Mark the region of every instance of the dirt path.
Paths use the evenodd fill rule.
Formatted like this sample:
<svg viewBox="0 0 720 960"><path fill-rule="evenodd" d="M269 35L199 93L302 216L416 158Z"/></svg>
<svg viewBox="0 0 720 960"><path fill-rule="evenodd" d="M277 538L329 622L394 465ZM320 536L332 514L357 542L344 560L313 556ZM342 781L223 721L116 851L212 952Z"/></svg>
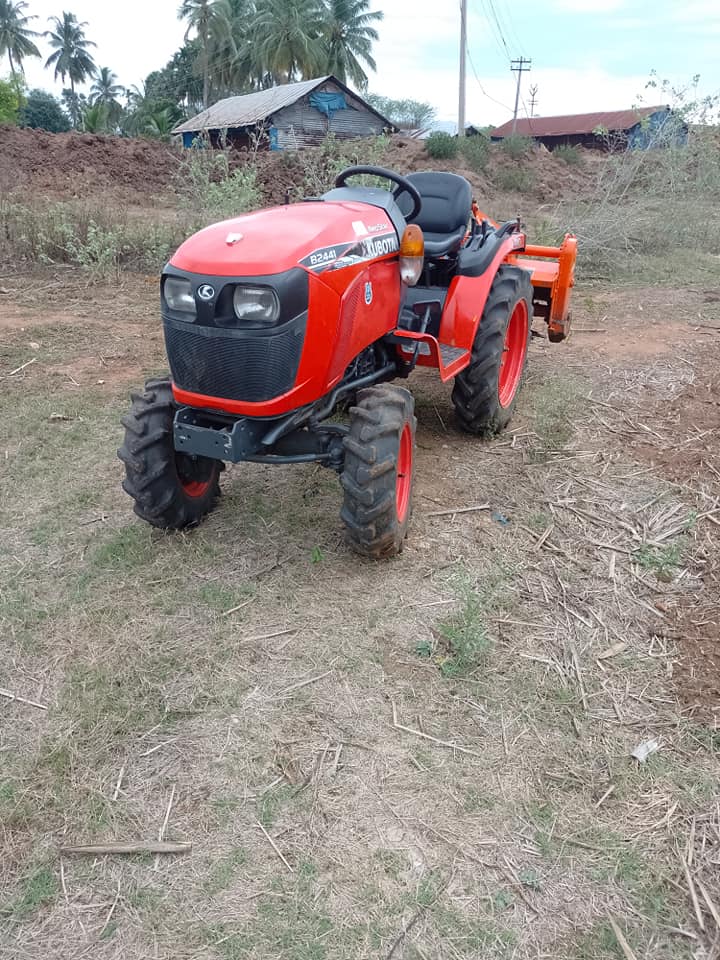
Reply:
<svg viewBox="0 0 720 960"><path fill-rule="evenodd" d="M621 929L637 959L717 957L720 860L717 614L720 472L717 369L720 347L706 290L578 288L575 337L563 346L533 343L530 375L512 431L488 444L458 435L452 424L448 390L423 373L413 383L419 421L417 501L404 555L387 565L359 562L342 544L336 478L311 467L284 471L241 464L226 471L222 507L191 535L165 536L134 519L114 454L129 387L164 367L152 285L126 279L120 289L53 283L50 308L24 304L22 277L3 295L2 384L0 615L2 626L0 724L0 950L13 957L137 957L320 960L459 958L627 959L614 930ZM58 847L71 842L154 839L192 842L187 857L58 857ZM634 749L652 742L647 761L632 759Z"/></svg>

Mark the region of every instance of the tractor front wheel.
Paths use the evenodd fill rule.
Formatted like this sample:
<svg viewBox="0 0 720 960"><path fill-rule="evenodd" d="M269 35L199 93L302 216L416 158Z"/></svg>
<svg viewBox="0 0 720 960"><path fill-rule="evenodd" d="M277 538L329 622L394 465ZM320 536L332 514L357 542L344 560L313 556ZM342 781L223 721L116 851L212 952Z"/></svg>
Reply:
<svg viewBox="0 0 720 960"><path fill-rule="evenodd" d="M492 283L473 344L470 364L456 377L452 397L459 425L465 431L473 434L491 436L505 428L510 421L525 372L531 335L532 305L532 287L529 272L517 267L501 266Z"/></svg>
<svg viewBox="0 0 720 960"><path fill-rule="evenodd" d="M180 529L195 525L213 508L219 495L219 475L223 465L219 461L204 457L195 457L175 451L173 439L173 422L176 408L170 383L166 378L146 381L144 392L133 396L130 412L122 420L125 430L125 439L117 454L125 465L126 477L122 484L123 488L135 501L134 511L141 518L154 526L167 529Z"/></svg>
<svg viewBox="0 0 720 960"><path fill-rule="evenodd" d="M350 546L359 554L377 559L389 558L401 552L408 528L412 507L413 469L416 424L413 396L403 388L382 384L359 390L356 405L350 408L350 433L345 439L345 461L341 481L344 491L344 502L341 512Z"/></svg>

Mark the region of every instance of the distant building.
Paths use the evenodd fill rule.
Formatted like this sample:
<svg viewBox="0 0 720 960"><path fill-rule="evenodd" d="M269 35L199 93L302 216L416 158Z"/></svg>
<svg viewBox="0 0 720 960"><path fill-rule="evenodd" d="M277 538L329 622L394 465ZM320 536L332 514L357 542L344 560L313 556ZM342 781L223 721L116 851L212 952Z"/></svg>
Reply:
<svg viewBox="0 0 720 960"><path fill-rule="evenodd" d="M627 110L548 117L518 118L513 131L513 121L508 121L491 132L492 141L500 141L513 134L532 138L551 150L558 146L566 145L608 150L611 145L623 143L632 148L646 149L655 146L683 143L687 142L687 125L667 106L654 106Z"/></svg>
<svg viewBox="0 0 720 960"><path fill-rule="evenodd" d="M184 146L189 147L199 137L207 137L213 146L228 143L238 147L254 145L259 135L261 148L274 150L291 149L318 143L330 133L340 139L367 137L397 130L395 126L361 98L331 75L316 79L278 86L246 95L220 100L193 118L177 126L172 133L182 136Z"/></svg>

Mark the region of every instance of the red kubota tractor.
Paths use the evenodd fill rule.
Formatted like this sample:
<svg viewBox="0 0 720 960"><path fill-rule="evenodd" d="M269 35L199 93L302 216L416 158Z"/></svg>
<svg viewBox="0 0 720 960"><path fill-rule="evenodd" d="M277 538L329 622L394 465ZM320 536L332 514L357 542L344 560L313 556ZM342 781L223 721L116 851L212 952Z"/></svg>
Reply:
<svg viewBox="0 0 720 960"><path fill-rule="evenodd" d="M493 435L510 421L526 367L533 313L547 321L549 340L564 340L569 330L569 298L574 279L576 239L568 235L559 248L530 246L518 220L497 224L478 211L467 180L451 173L429 172L402 176L378 167L358 166L345 169L323 197L252 213L202 229L179 248L161 277L161 309L172 380L150 379L124 419L125 439L118 453L127 470L123 488L135 501L135 513L155 527L178 529L196 524L216 505L223 462L279 464L317 462L338 472L344 493L341 515L353 550L378 559L401 551L411 512L416 421L412 393L388 381L407 378L417 365L436 368L442 381L454 380L452 398L460 427L473 435ZM395 185L395 191L347 184L356 175L380 176Z"/></svg>

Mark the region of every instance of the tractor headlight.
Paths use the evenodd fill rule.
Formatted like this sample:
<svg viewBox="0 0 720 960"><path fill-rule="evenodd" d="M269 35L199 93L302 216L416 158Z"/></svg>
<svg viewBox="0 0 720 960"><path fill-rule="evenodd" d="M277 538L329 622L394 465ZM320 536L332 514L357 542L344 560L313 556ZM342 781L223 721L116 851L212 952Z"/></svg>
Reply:
<svg viewBox="0 0 720 960"><path fill-rule="evenodd" d="M175 311L195 314L196 310L192 289L191 282L187 279L169 276L165 279L163 291L166 303L171 310Z"/></svg>
<svg viewBox="0 0 720 960"><path fill-rule="evenodd" d="M233 297L233 306L236 317L241 320L266 324L272 324L278 320L280 313L280 305L277 295L271 287L247 286L236 286Z"/></svg>

